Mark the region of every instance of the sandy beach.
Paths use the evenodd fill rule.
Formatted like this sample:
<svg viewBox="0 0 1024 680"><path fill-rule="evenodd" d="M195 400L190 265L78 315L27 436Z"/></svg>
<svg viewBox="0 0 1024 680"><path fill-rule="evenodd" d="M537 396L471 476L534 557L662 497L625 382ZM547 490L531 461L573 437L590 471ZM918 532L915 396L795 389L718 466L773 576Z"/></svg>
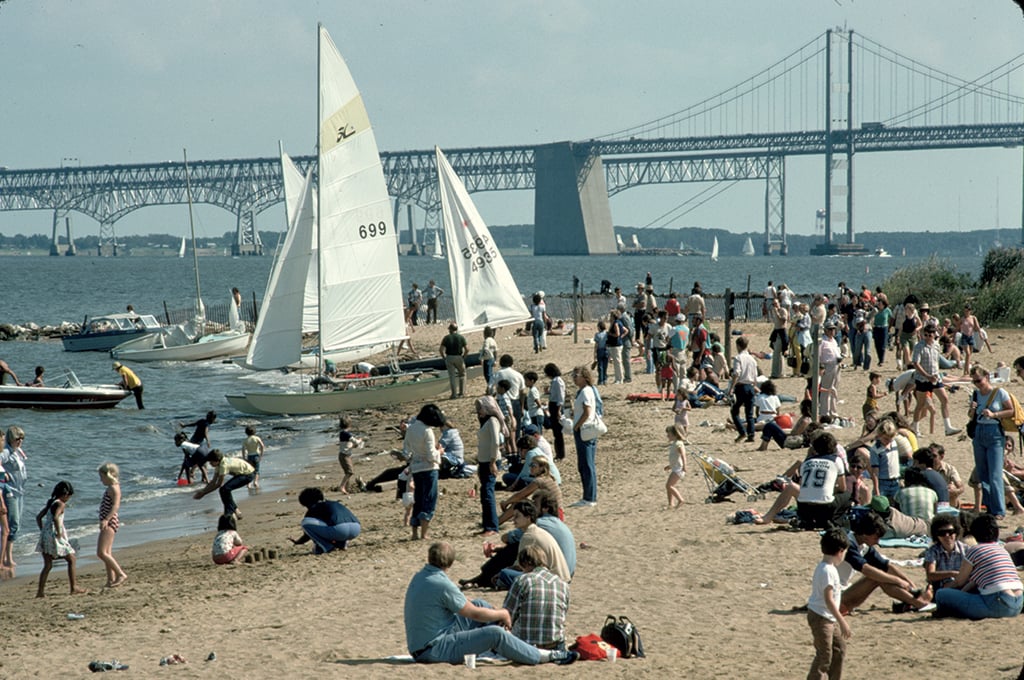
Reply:
<svg viewBox="0 0 1024 680"><path fill-rule="evenodd" d="M333 444L337 423L324 419L323 450L311 468L288 479L286 492L235 493L244 516L238 530L248 546L277 552L277 558L222 568L211 563L210 551L219 503L211 496L208 533L114 551L130 578L120 589L104 590L102 565L91 563L81 569L80 582L91 594L70 597L62 562L53 567L46 599L35 599L37 573L20 572L17 579L0 583L0 614L6 630L0 677L87 677L89 661L119 659L135 676L218 677L445 677L470 671L461 667L416 665L388 658L404 654L403 595L410 578L425 563L427 543L412 541L393 493L357 493L341 499L362 521L362 534L346 551L317 556L287 540L300 535L298 493L306 485L330 488L342 479ZM820 557L817 534L725 522L739 509L767 510L774 496L753 504L736 494L732 503L704 504L708 489L691 458L682 488L686 504L669 511L664 489L666 456L664 426L673 422L669 402L627 403L627 393L654 391L653 376L639 373L631 384L602 387L609 433L598 444L599 505L565 511L580 550L567 626L570 637L599 631L606 614L628 615L643 633L647 659L581 663L567 668L543 667L542 673L592 677L793 678L805 676L814 653L805 614L792 609L807 602L813 569ZM1017 620L971 622L892 613L890 600L878 591L850 620L854 635L849 644L845 676L1015 678L1022 664ZM803 454L797 451L755 451L757 444L734 444L726 406L691 411L687 448L725 459L752 485L769 480ZM482 560L479 501L469 495L475 479L440 481L441 494L430 539L452 541L460 557L449 574L455 579L473 576ZM518 370L538 370L550 360L567 370L592 360L594 324L581 324L579 345L569 337L549 336L549 351L534 355L530 338L499 334L499 351L514 354ZM365 456L356 460L356 472L365 480L392 464L389 456L376 454L401 445L391 427L420 404L400 409L352 413L353 430L366 436ZM855 424L836 433L840 443L859 435L866 372L842 371L840 413ZM459 424L469 459L474 458L477 426L471 397L438 403ZM994 352L980 355L986 368L1022 354L1024 331L990 331ZM942 436L940 418L934 436L965 479L973 467L969 440ZM581 497L571 440L561 470L566 504ZM538 670L484 662L475 672L479 677L526 676ZM437 347L443 326L419 328L412 338L422 353ZM737 324L757 350L767 349L768 324ZM950 397L954 424L964 424L970 390L964 388ZM800 396L803 379L779 380L780 394ZM180 653L189 664L160 668L160 658ZM504 593L476 591L472 594L500 607ZM914 559L920 550L884 549L891 558ZM897 374L891 358L881 370L887 378ZM907 568L918 584L923 583L923 569ZM483 394L480 378L466 392ZM479 334L468 338L474 351L481 344ZM1019 518L1008 515L1004 524L1013 529ZM67 620L70 612L85 614L84 620ZM1009 389L1024 396L1018 382Z"/></svg>

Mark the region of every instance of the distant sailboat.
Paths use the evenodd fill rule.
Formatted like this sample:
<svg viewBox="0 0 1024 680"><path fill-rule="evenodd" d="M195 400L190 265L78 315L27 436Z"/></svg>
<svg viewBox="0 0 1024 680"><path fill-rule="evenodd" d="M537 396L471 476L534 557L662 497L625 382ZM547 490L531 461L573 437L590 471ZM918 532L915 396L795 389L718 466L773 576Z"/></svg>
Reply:
<svg viewBox="0 0 1024 680"><path fill-rule="evenodd" d="M186 250L186 239L183 235L180 245L178 253L178 258L184 258Z"/></svg>
<svg viewBox="0 0 1024 680"><path fill-rule="evenodd" d="M719 245L717 237L714 237L713 245L711 252L711 261L717 262L719 258Z"/></svg>
<svg viewBox="0 0 1024 680"><path fill-rule="evenodd" d="M755 249L751 237L747 237L742 249L741 254L743 256L755 256Z"/></svg>
<svg viewBox="0 0 1024 680"><path fill-rule="evenodd" d="M436 230L431 251L431 257L434 259L444 259L444 255L442 251L442 248L440 236L440 230Z"/></svg>

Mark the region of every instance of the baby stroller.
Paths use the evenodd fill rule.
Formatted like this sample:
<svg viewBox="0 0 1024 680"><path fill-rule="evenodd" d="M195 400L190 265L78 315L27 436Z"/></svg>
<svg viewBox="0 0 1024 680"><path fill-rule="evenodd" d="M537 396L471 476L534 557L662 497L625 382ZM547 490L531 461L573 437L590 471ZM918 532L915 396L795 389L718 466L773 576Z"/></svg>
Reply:
<svg viewBox="0 0 1024 680"><path fill-rule="evenodd" d="M705 499L705 503L719 503L728 500L728 496L737 492L745 494L748 502L752 502L765 498L765 492L753 486L738 476L733 467L723 460L709 456L701 452L690 452L702 473L710 495Z"/></svg>

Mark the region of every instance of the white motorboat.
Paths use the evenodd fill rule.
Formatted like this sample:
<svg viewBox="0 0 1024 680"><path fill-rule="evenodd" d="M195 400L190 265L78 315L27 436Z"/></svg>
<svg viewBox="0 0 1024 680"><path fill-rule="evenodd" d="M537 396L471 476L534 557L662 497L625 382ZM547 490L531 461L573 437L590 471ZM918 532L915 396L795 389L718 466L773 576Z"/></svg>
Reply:
<svg viewBox="0 0 1024 680"><path fill-rule="evenodd" d="M108 351L123 342L160 331L163 327L153 315L140 315L132 313L119 313L102 316L85 317L79 333L61 337L64 351L74 352L81 351Z"/></svg>
<svg viewBox="0 0 1024 680"><path fill-rule="evenodd" d="M52 385L40 387L7 385L0 385L0 408L27 408L53 410L72 409L91 409L112 408L131 393L115 385L83 385L71 369L65 369L48 378Z"/></svg>

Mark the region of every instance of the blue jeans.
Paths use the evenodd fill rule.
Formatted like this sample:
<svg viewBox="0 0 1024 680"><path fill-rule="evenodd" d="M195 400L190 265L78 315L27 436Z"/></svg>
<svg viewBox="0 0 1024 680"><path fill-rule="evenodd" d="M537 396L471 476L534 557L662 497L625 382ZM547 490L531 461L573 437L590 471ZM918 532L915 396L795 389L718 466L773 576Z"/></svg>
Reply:
<svg viewBox="0 0 1024 680"><path fill-rule="evenodd" d="M533 346L535 353L539 352L541 348L545 347L544 338L545 327L543 323L539 323L535 320L532 325Z"/></svg>
<svg viewBox="0 0 1024 680"><path fill-rule="evenodd" d="M438 470L431 470L423 472L413 473L414 489L414 499L412 515L410 525L414 527L419 527L422 521L431 521L434 515L437 499L437 492Z"/></svg>
<svg viewBox="0 0 1024 680"><path fill-rule="evenodd" d="M493 374L494 359L486 359L482 361L484 379L486 384L489 385Z"/></svg>
<svg viewBox="0 0 1024 680"><path fill-rule="evenodd" d="M597 444L597 438L586 442L582 439L579 432L574 429L574 437L577 454L578 469L583 487L583 501L596 502L597 498L596 448Z"/></svg>
<svg viewBox="0 0 1024 680"><path fill-rule="evenodd" d="M854 367L861 366L865 370L870 370L871 361L870 346L871 335L866 329L864 332L851 332L851 340L852 362Z"/></svg>
<svg viewBox="0 0 1024 680"><path fill-rule="evenodd" d="M510 590L512 583L524 572L511 568L503 568L498 574L496 578L495 587L501 590Z"/></svg>
<svg viewBox="0 0 1024 680"><path fill-rule="evenodd" d="M598 384L602 385L606 384L607 378L607 371L609 359L608 350L604 349L605 350L598 350L596 356L598 375Z"/></svg>
<svg viewBox="0 0 1024 680"><path fill-rule="evenodd" d="M1005 516L1005 497L1002 473L1004 458L1005 435L999 423L978 423L973 443L973 451L977 475L982 491L982 501L991 515Z"/></svg>
<svg viewBox="0 0 1024 680"><path fill-rule="evenodd" d="M524 642L499 626L480 623L456 614L453 624L433 640L427 648L414 655L415 661L421 663L439 663L462 664L464 655L469 654L482 654L491 652L516 663L534 665L540 663L540 650ZM473 600L473 604L490 609L490 604L483 600Z"/></svg>
<svg viewBox="0 0 1024 680"><path fill-rule="evenodd" d="M223 504L224 510L224 515L230 515L237 511L237 506L233 499L232 491L245 486L253 482L254 474L241 475L233 476L222 484L219 489L219 494Z"/></svg>
<svg viewBox="0 0 1024 680"><path fill-rule="evenodd" d="M477 471L480 488L479 495L482 513L482 523L484 531L498 531L499 527L495 494L495 486L496 476L490 473L490 462L478 462Z"/></svg>
<svg viewBox="0 0 1024 680"><path fill-rule="evenodd" d="M1019 595L1013 596L1004 591L985 595L964 592L953 588L942 588L935 593L935 600L939 612L947 615L975 620L987 618L1002 618L1015 617L1021 613L1024 596Z"/></svg>
<svg viewBox="0 0 1024 680"><path fill-rule="evenodd" d="M734 390L735 400L731 408L731 418L739 434L745 434L749 436L753 436L755 431L755 423L753 413L753 402L755 390L754 386L750 384L736 384ZM739 410L743 406L746 422L746 430L742 423L739 418Z"/></svg>
<svg viewBox="0 0 1024 680"><path fill-rule="evenodd" d="M872 329L872 334L879 365L881 365L884 361L886 349L888 342L888 326L879 327L875 326Z"/></svg>
<svg viewBox="0 0 1024 680"><path fill-rule="evenodd" d="M360 534L361 528L360 523L346 523L330 526L315 522L308 522L304 520L302 526L303 531L315 544L317 554L330 552L336 549L343 549L347 548L347 542L355 538Z"/></svg>
<svg viewBox="0 0 1024 680"><path fill-rule="evenodd" d="M785 448L786 435L783 429L774 421L768 421L765 425L762 431L761 440L766 441L773 440L781 448Z"/></svg>
<svg viewBox="0 0 1024 680"><path fill-rule="evenodd" d="M8 514L7 518L9 529L8 541L14 541L19 530L23 507L23 496L15 494L5 489L3 495L4 502L7 508Z"/></svg>

